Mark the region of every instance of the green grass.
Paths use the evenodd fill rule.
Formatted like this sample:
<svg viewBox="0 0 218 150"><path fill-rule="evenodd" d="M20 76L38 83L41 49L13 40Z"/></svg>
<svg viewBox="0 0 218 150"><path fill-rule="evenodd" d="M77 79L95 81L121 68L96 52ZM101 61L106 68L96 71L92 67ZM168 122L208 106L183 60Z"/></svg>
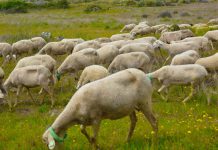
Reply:
<svg viewBox="0 0 218 150"><path fill-rule="evenodd" d="M199 14L204 7L200 5L196 8L188 5L175 7L145 8L114 6L102 3L101 4L103 8L111 7L104 12L90 13L84 13L87 4L72 5L70 9L65 10L59 9L48 9L32 10L28 13L24 14L7 14L0 14L0 39L11 43L21 39L39 35L44 31L52 33L53 39L58 36L63 36L67 38L72 38L81 37L85 39L91 39L99 37L109 37L113 34L118 33L125 23L140 21L142 13L150 14L148 20L153 23L189 23L190 19L194 23L207 21L211 16L212 8L208 10L208 13L200 21L194 17ZM183 92L179 86L173 86L170 90L170 95L169 102L164 102L156 92L154 92L153 99L154 112L155 112L159 121L158 149L163 150L167 149L174 150L191 150L195 149L202 150L214 150L218 149L218 114L216 101L218 97L215 94L212 98L212 105L207 107L205 95L200 92L196 95L185 105L181 104L182 99L188 94L190 88L185 88ZM43 150L47 148L42 142L41 137L43 133L53 122L57 115L50 115L54 110L61 111L76 91L75 87L76 83L70 76L64 76L59 83L55 84L55 95L56 105L54 109L50 108L51 104L47 95L43 105L35 104L31 102L25 91L21 95L19 99L20 102L17 107L13 112L8 112L8 105L0 106L0 150ZM119 150L146 149L151 149L151 127L145 118L141 113L137 113L138 119L137 125L134 134L130 143L128 145L125 141L128 131L130 121L128 117L116 121L104 120L102 123L99 138L99 143L102 149L117 149ZM68 137L64 144L66 150L77 149L91 149L90 145L82 134L80 133L79 126L75 126L68 129ZM169 20L163 20L155 17L160 12L167 10L185 10L193 12L193 15L183 19L178 16ZM11 62L3 68L7 77L14 67L15 63ZM38 95L39 88L31 90L37 100L41 98ZM55 57L58 62L58 67L67 55ZM203 35L208 29L203 29L198 32L196 30L197 35ZM10 98L15 99L15 93L11 93ZM209 55L218 51L215 50L204 55ZM214 11L212 15L215 16L217 12ZM207 7L211 7L209 3ZM2 57L0 63L2 63ZM217 42L216 47L218 48Z"/></svg>

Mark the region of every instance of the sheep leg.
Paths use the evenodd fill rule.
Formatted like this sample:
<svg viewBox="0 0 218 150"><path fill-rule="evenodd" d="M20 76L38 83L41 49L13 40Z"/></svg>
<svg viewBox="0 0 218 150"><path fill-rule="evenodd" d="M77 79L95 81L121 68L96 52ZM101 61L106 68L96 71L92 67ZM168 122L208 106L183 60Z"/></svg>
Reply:
<svg viewBox="0 0 218 150"><path fill-rule="evenodd" d="M16 94L15 105L14 103L13 107L17 107L15 106L17 105L20 92L20 91L22 87L20 86L18 86Z"/></svg>
<svg viewBox="0 0 218 150"><path fill-rule="evenodd" d="M136 125L137 119L135 111L129 115L130 119L131 122L129 131L127 139L127 142L129 142L131 138L134 131Z"/></svg>
<svg viewBox="0 0 218 150"><path fill-rule="evenodd" d="M11 94L8 94L7 102L9 106L9 111L12 111L12 105L11 98Z"/></svg>
<svg viewBox="0 0 218 150"><path fill-rule="evenodd" d="M141 104L140 109L151 125L153 129L154 134L153 132L152 143L152 149L158 149L154 147L158 144L157 143L158 127L158 122L152 111L151 106L152 105L145 104L143 105L142 106Z"/></svg>
<svg viewBox="0 0 218 150"><path fill-rule="evenodd" d="M181 102L185 103L186 102L193 96L194 92L194 86L193 88L194 84L192 82L190 87L191 89L191 91L188 97L187 97Z"/></svg>
<svg viewBox="0 0 218 150"><path fill-rule="evenodd" d="M53 92L53 87L51 88L48 86L43 87L43 89L50 95L51 103L52 103L51 107L54 107L54 103Z"/></svg>
<svg viewBox="0 0 218 150"><path fill-rule="evenodd" d="M29 95L33 103L35 103L36 102L33 97L28 87L27 89L28 95Z"/></svg>
<svg viewBox="0 0 218 150"><path fill-rule="evenodd" d="M97 144L97 138L100 127L100 121L94 121L93 126L92 124L93 133L93 137L91 139L91 144L93 145L95 149L99 149L99 146Z"/></svg>
<svg viewBox="0 0 218 150"><path fill-rule="evenodd" d="M167 101L168 96L167 96L167 98L165 97L161 94L161 91L163 91L166 88L168 87L166 85L162 85L161 88L158 90L158 92L162 99L164 100ZM168 95L168 94L167 95Z"/></svg>
<svg viewBox="0 0 218 150"><path fill-rule="evenodd" d="M86 126L85 125L81 125L80 127L81 131L81 133L85 135L86 139L87 138L90 143L91 143L91 139L86 130Z"/></svg>

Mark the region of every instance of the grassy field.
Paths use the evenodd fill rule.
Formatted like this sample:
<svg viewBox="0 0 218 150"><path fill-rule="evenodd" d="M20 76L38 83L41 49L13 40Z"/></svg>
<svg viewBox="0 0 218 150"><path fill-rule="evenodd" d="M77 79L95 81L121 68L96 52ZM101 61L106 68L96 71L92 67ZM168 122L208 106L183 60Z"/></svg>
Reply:
<svg viewBox="0 0 218 150"><path fill-rule="evenodd" d="M137 22L143 20L142 15L147 13L148 17L147 19L151 24L164 23L203 23L218 15L217 6L218 8L218 2L206 4L193 4L170 7L131 7L115 6L103 3L99 3L103 8L107 8L105 11L97 13L84 13L84 9L90 4L84 4L72 5L71 8L65 10L61 9L49 9L31 10L27 13L23 14L0 14L0 41L6 41L11 43L21 39L37 36L43 31L52 33L53 38L60 36L67 38L74 38L81 37L87 40L99 37L107 37L119 32L122 27L125 23ZM199 93L195 96L185 105L181 104L182 99L189 93L189 87L182 91L180 87L174 86L170 89L170 95L169 102L164 102L156 92L154 92L153 99L154 112L155 112L159 121L158 149L163 150L218 150L218 116L217 95L213 96L211 106L207 106L205 95ZM47 148L42 142L41 137L46 128L50 126L58 114L62 110L76 90L75 87L76 83L70 76L66 76L61 81L64 87L60 89L61 83L59 82L55 87L55 93L56 105L54 109L50 109L50 104L49 97L46 97L45 103L42 105L32 103L27 95L23 92L16 110L9 112L7 105L0 105L0 150L43 150ZM116 149L120 150L145 149L150 149L151 145L151 128L147 121L141 113L137 113L138 119L137 125L132 139L129 144L125 142L129 126L129 118L125 118L115 121L106 120L102 122L99 138L99 143L102 149ZM68 137L65 142L65 150L78 149L89 149L91 148L84 136L80 133L79 126L74 126L68 130ZM158 14L166 10L172 12L174 18L168 19L157 18ZM16 63L12 62L3 67L7 77L14 67ZM39 87L32 90L35 97L39 99L38 93ZM59 64L63 61L66 55L56 58ZM181 17L182 12L188 12L190 16ZM16 93L11 93L9 98L14 99ZM215 46L217 50L207 53L207 55L217 52L218 46ZM206 30L198 33L203 34ZM1 64L3 59L0 59Z"/></svg>

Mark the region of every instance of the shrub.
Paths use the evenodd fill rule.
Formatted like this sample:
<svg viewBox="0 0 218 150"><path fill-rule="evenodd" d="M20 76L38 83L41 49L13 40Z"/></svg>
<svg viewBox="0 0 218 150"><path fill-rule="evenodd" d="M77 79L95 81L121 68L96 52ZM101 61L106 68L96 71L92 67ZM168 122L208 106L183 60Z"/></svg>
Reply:
<svg viewBox="0 0 218 150"><path fill-rule="evenodd" d="M66 0L58 0L56 4L57 8L63 8L64 9L69 8L69 2Z"/></svg>
<svg viewBox="0 0 218 150"><path fill-rule="evenodd" d="M87 13L94 12L98 12L103 10L103 8L101 6L97 5L88 5L85 9L84 11Z"/></svg>
<svg viewBox="0 0 218 150"><path fill-rule="evenodd" d="M172 16L170 12L168 11L163 11L165 12L161 12L158 16L160 18L172 18Z"/></svg>
<svg viewBox="0 0 218 150"><path fill-rule="evenodd" d="M28 4L23 0L10 0L6 1L0 2L0 11L8 13L25 13L27 12Z"/></svg>

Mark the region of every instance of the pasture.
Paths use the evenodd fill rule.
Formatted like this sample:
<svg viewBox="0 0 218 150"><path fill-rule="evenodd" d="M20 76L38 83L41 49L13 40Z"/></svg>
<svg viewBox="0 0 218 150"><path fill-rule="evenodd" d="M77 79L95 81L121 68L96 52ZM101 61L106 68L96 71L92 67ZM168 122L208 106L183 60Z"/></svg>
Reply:
<svg viewBox="0 0 218 150"><path fill-rule="evenodd" d="M84 9L95 2L90 3L73 4L67 9L32 9L23 14L6 14L0 13L0 42L5 41L11 43L19 40L41 35L40 32L52 32L52 37L51 41L55 41L57 36L62 36L66 38L82 38L86 40L102 37L109 37L114 34L119 32L123 25L127 23L142 21L146 19L153 24L168 23L202 23L206 22L210 19L218 16L218 2L185 4L176 6L154 7L147 7L115 6L110 3L99 2L100 6L106 10L99 12L85 13ZM177 86L170 87L170 94L168 102L163 101L156 91L153 95L153 109L159 121L158 146L158 150L191 150L195 149L202 150L214 150L218 149L218 95L212 95L212 103L209 107L206 102L206 96L200 92L196 95L185 105L181 103L183 99L189 92L189 88L182 89ZM69 75L65 75L55 86L55 108L51 109L51 104L47 96L44 105L34 104L27 95L25 90L20 96L18 105L14 111L9 112L7 103L0 105L0 150L42 150L47 149L43 143L41 137L47 127L49 127L57 116L63 109L76 90L76 81ZM125 142L129 127L129 117L114 121L107 120L103 121L98 139L101 148L106 150L109 149L125 150L140 149L151 149L151 138L152 134L150 125L141 113L137 113L138 120L134 134L130 143ZM73 126L68 131L68 137L65 142L65 150L78 149L91 149L87 139L80 132L79 126ZM15 62L10 62L3 67L6 79L15 66ZM158 18L159 13L167 10L171 12L173 16L172 18ZM31 90L37 100L41 98L38 94L40 89L36 88ZM214 43L216 50L205 53L205 56L213 54L218 51L218 43ZM58 67L67 55L55 57L58 62ZM205 28L195 32L198 35L203 35L209 29ZM7 98L15 99L15 93L11 93ZM187 11L190 15L182 16L180 15ZM143 13L149 16L146 18L142 18ZM161 85L155 84L155 89ZM2 58L0 58L0 65L2 62Z"/></svg>

